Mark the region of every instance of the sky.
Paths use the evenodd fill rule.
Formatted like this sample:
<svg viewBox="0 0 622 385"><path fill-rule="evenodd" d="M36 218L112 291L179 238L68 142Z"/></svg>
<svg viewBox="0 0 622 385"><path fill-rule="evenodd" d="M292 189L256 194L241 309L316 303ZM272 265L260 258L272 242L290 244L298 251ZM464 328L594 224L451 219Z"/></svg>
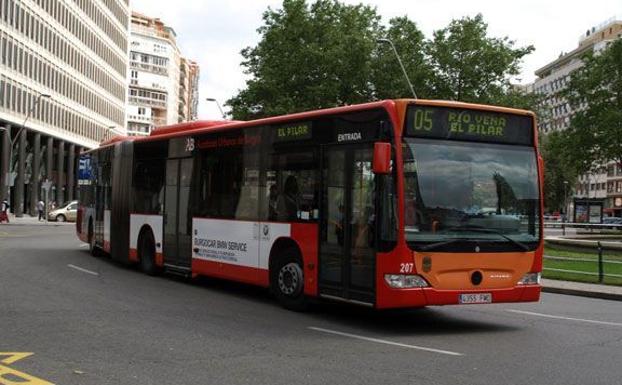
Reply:
<svg viewBox="0 0 622 385"><path fill-rule="evenodd" d="M560 52L568 52L577 47L579 39L587 30L613 17L622 19L622 0L598 0L591 4L569 0L516 0L512 1L494 0L359 0L340 0L353 5L360 3L375 6L385 25L391 17L406 15L414 21L427 38L431 38L434 31L446 27L451 20L481 13L488 24L488 34L492 37L508 37L516 42L516 46L534 45L536 51L524 58L521 73L515 80L520 83L528 83L535 79L534 72L559 56ZM219 119L220 114L216 103L205 101L207 97L217 99L226 112L225 101L245 87L245 81L248 77L240 64L242 60L240 52L243 48L256 45L260 37L256 31L262 24L262 14L268 7L280 9L281 0L130 0L130 8L151 17L156 17L175 30L179 47L183 56L198 62L200 67L199 102L199 119Z"/></svg>

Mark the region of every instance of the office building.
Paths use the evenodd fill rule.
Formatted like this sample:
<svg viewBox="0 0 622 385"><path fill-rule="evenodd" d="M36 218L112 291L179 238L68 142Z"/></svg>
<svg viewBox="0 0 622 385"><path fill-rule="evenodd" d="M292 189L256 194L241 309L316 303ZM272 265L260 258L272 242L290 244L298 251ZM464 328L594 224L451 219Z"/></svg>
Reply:
<svg viewBox="0 0 622 385"><path fill-rule="evenodd" d="M546 134L556 131L563 131L569 127L573 113L573 109L561 94L569 81L572 73L583 65L581 58L587 53L592 52L597 53L606 48L610 42L622 37L622 19L611 18L597 26L590 28L580 36L578 47L570 52L560 54L558 58L539 69L535 73L538 77L532 86L533 91L543 96L544 107L549 112L539 122L540 132ZM597 198L606 199L605 208L608 213L622 214L622 167L611 164L599 168L596 172L580 176L573 190L573 197L578 198ZM621 140L622 138L612 138L612 140Z"/></svg>
<svg viewBox="0 0 622 385"><path fill-rule="evenodd" d="M50 199L58 202L75 199L77 165L80 151L95 147L103 140L118 133L125 134L126 92L129 15L128 0L1 0L0 5L0 135L1 139L0 164L0 198L9 197L15 214L20 216L25 212L34 213L37 201L43 198L42 181L52 181Z"/></svg>

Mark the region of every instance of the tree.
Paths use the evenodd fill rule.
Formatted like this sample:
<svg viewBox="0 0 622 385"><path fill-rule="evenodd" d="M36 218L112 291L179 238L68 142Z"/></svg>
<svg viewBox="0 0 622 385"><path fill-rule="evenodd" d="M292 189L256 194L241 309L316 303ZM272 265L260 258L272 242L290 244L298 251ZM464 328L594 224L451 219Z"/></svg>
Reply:
<svg viewBox="0 0 622 385"><path fill-rule="evenodd" d="M567 144L565 133L561 132L553 132L547 135L542 135L539 139L539 143L540 151L544 161L544 204L547 211L565 211L565 205L567 197L575 183L579 174L572 161L573 155Z"/></svg>
<svg viewBox="0 0 622 385"><path fill-rule="evenodd" d="M248 47L241 51L246 75L250 75L245 88L225 103L231 107L233 118L243 120L387 98L413 97L390 45L378 43L378 38L389 38L394 44L419 97L458 100L532 109L536 104L535 99L510 85L509 78L518 73L518 66L522 57L532 51L533 47L513 48L514 43L507 38L492 38L487 36L487 26L480 15L452 21L448 27L436 32L432 41L427 41L415 23L406 17L392 18L386 28L381 23L381 19L374 8L362 5L347 5L335 0L317 0L310 4L303 0L284 0L281 9L268 9L263 16L263 24L258 30L261 39L255 47Z"/></svg>
<svg viewBox="0 0 622 385"><path fill-rule="evenodd" d="M252 78L247 81L246 88L227 102L235 119L244 119L275 115L339 105L365 102L374 98L370 85L372 52L376 46L376 39L380 34L380 18L372 7L360 5L345 5L335 0L319 0L308 6L305 0L284 0L282 9L274 10L269 8L263 15L264 25L258 29L261 39L256 47L247 47L241 52L244 59L242 64Z"/></svg>
<svg viewBox="0 0 622 385"><path fill-rule="evenodd" d="M583 57L583 66L572 73L570 80L563 94L574 112L568 129L565 133L566 152L573 154L566 157L570 165L580 173L586 173L611 161L622 162L622 95L622 39L618 39L599 54L591 52Z"/></svg>
<svg viewBox="0 0 622 385"><path fill-rule="evenodd" d="M514 48L514 42L507 37L495 38L487 36L487 25L483 20L483 15L479 14L473 18L468 17L451 21L448 27L434 32L433 38L429 43L427 49L435 74L433 81L434 85L434 97L444 99L481 103L496 104L506 103L526 104L525 100L517 100L521 93L514 90L509 81L510 77L519 73L519 65L523 57L534 50L533 46Z"/></svg>
<svg viewBox="0 0 622 385"><path fill-rule="evenodd" d="M433 72L425 54L425 42L423 33L419 30L414 22L405 17L398 17L390 20L388 29L381 28L381 37L387 38L393 42L416 92L420 96L430 95L432 91L432 84ZM411 98L412 94L410 89L392 49L388 44L379 43L372 58L372 85L374 89L374 97L380 99L404 97Z"/></svg>

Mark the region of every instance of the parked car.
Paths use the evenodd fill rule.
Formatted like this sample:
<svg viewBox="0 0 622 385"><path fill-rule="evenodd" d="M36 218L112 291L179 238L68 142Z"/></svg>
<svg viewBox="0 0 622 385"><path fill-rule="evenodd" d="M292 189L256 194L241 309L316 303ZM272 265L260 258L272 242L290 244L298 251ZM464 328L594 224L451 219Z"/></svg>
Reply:
<svg viewBox="0 0 622 385"><path fill-rule="evenodd" d="M67 202L63 203L60 207L48 213L48 220L53 221L63 222L68 221L75 221L77 216L78 201Z"/></svg>

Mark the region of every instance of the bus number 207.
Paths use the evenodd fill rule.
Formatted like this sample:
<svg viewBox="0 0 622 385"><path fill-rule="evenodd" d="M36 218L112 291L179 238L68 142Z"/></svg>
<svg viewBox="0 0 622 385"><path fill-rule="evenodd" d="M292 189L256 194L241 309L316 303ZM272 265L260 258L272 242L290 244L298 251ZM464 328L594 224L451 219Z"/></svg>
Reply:
<svg viewBox="0 0 622 385"><path fill-rule="evenodd" d="M414 263L401 263L400 266L400 273L408 273L412 272L414 267Z"/></svg>

